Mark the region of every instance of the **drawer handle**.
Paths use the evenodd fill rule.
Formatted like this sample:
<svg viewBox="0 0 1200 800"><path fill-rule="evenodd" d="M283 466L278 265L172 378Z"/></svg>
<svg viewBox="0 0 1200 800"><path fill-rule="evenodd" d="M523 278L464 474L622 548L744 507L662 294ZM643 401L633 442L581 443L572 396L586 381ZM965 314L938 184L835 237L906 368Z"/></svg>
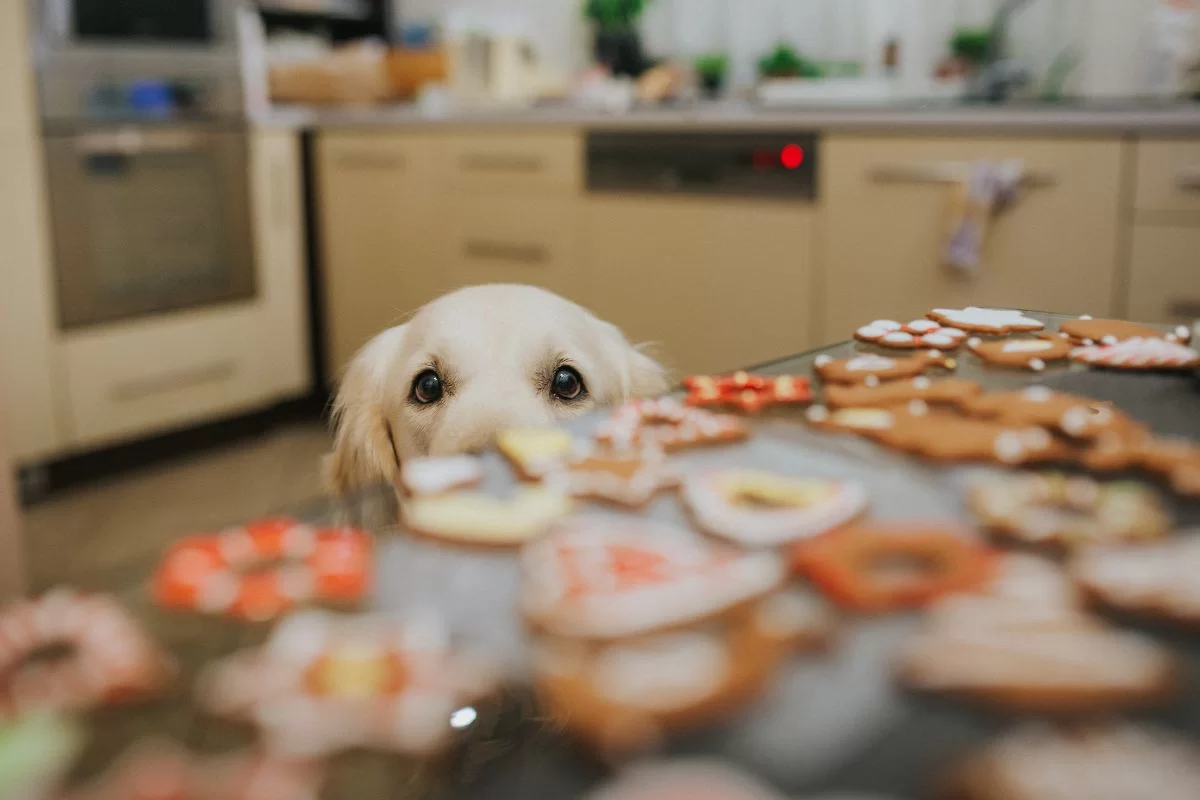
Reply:
<svg viewBox="0 0 1200 800"><path fill-rule="evenodd" d="M1185 191L1200 191L1200 168L1186 168L1177 175L1176 182L1178 189Z"/></svg>
<svg viewBox="0 0 1200 800"><path fill-rule="evenodd" d="M131 402L155 395L228 380L236 373L235 363L228 361L212 364L191 370L123 383L114 387L111 393L112 399L118 402Z"/></svg>
<svg viewBox="0 0 1200 800"><path fill-rule="evenodd" d="M547 249L543 246L535 244L507 243L503 242L478 240L466 242L464 250L467 257L478 259L508 261L529 264L541 264L547 261L549 256Z"/></svg>
<svg viewBox="0 0 1200 800"><path fill-rule="evenodd" d="M379 169L389 170L402 169L405 165L405 160L401 155L372 152L342 153L337 157L336 162L339 167L350 169L372 170Z"/></svg>
<svg viewBox="0 0 1200 800"><path fill-rule="evenodd" d="M869 173L872 180L878 183L933 184L957 184L969 179L971 164L964 162L948 162L944 163L915 165L882 165L872 168ZM1044 172L1030 171L1023 175L1022 186L1026 188L1041 188L1055 185L1058 181L1054 175Z"/></svg>
<svg viewBox="0 0 1200 800"><path fill-rule="evenodd" d="M463 169L467 171L488 172L509 172L527 174L540 172L544 166L541 157L515 154L467 154L462 157L460 162Z"/></svg>
<svg viewBox="0 0 1200 800"><path fill-rule="evenodd" d="M1196 320L1200 320L1200 300L1184 301L1173 301L1169 307L1169 313L1172 318L1178 317Z"/></svg>

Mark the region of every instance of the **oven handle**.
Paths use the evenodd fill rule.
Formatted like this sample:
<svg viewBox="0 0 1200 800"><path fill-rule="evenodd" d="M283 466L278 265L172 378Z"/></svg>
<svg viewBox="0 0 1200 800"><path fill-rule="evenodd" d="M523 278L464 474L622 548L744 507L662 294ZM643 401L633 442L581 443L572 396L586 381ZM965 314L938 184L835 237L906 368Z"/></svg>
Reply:
<svg viewBox="0 0 1200 800"><path fill-rule="evenodd" d="M208 133L193 131L139 131L132 128L120 131L82 134L73 138L76 151L83 155L91 156L102 155L117 155L134 156L147 153L173 153L197 151L211 144L211 137Z"/></svg>

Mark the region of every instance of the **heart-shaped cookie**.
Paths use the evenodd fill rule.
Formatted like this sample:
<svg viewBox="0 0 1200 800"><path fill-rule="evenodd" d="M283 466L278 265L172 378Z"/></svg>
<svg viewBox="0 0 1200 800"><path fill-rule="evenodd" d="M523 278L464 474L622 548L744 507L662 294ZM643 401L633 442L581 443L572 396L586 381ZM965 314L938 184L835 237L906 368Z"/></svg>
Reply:
<svg viewBox="0 0 1200 800"><path fill-rule="evenodd" d="M814 536L846 522L861 513L867 502L866 490L856 484L821 479L791 477L763 471L746 469L729 469L695 473L685 478L682 487L682 498L700 528L707 532L745 545L770 546Z"/></svg>

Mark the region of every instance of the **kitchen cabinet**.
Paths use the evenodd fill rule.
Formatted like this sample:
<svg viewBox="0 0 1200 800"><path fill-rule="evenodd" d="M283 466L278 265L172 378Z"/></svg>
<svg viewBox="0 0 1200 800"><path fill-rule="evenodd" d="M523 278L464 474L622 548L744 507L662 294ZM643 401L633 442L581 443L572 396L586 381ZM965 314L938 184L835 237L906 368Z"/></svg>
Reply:
<svg viewBox="0 0 1200 800"><path fill-rule="evenodd" d="M337 376L361 346L377 333L404 320L406 316L426 302L455 287L457 279L450 270L446 253L445 219L438 184L441 173L441 147L437 138L430 136L348 131L323 134L318 141L317 166L327 319L327 346L332 374Z"/></svg>
<svg viewBox="0 0 1200 800"><path fill-rule="evenodd" d="M1137 174L1135 208L1141 220L1154 215L1174 215L1175 219L1189 216L1192 221L1200 225L1200 140L1141 141L1137 148Z"/></svg>
<svg viewBox="0 0 1200 800"><path fill-rule="evenodd" d="M855 327L876 318L910 318L925 314L930 308L972 305L1047 309L1066 313L1115 314L1122 218L1121 201L1124 146L1118 139L955 139L869 136L831 136L825 141L820 185L824 212L824 256L820 301L813 306L820 315L821 342L845 339ZM949 228L948 211L955 186L944 182L942 176L978 159L1017 159L1042 182L1024 189L1014 205L993 220L978 270L966 275L944 266L942 255ZM880 180L885 171L894 179Z"/></svg>
<svg viewBox="0 0 1200 800"><path fill-rule="evenodd" d="M1123 315L1133 320L1160 323L1191 324L1200 318L1200 221L1195 227L1174 226L1137 225L1134 230L1128 294L1128 307Z"/></svg>
<svg viewBox="0 0 1200 800"><path fill-rule="evenodd" d="M655 354L677 375L730 370L798 352L812 345L814 214L808 206L791 202L709 197L700 199L623 195L594 195L588 199L585 214L586 290L582 301L602 317L620 326L633 341L656 343Z"/></svg>

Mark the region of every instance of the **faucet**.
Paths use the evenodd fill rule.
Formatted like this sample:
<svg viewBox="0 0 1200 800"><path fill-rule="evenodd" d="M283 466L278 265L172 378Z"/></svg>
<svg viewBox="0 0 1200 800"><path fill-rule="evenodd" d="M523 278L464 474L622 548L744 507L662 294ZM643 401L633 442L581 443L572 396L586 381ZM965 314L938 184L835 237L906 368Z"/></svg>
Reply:
<svg viewBox="0 0 1200 800"><path fill-rule="evenodd" d="M998 9L991 25L988 46L984 64L973 79L970 94L973 99L994 103L1002 103L1008 100L1012 91L1027 84L1031 77L1028 69L1008 56L1009 27L1012 19L1020 10L1031 4L1032 0L1005 0Z"/></svg>

